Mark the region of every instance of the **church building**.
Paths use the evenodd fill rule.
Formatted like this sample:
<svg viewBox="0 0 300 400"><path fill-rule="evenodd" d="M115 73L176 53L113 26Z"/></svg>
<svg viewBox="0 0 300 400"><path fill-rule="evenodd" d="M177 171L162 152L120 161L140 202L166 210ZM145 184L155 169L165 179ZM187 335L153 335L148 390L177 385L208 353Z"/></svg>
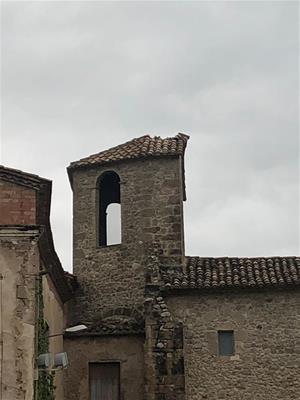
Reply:
<svg viewBox="0 0 300 400"><path fill-rule="evenodd" d="M74 295L67 303L67 325L85 324L88 328L84 331L64 334L64 351L68 353L69 364L64 377L64 400L285 400L300 399L300 257L259 257L255 258L221 257L201 257L201 243L198 256L185 255L183 205L186 198L184 157L189 136L180 133L174 137L166 138L143 136L118 146L71 163L67 170L73 193L73 266L78 285ZM120 210L120 243L110 243L110 210L112 204Z"/></svg>

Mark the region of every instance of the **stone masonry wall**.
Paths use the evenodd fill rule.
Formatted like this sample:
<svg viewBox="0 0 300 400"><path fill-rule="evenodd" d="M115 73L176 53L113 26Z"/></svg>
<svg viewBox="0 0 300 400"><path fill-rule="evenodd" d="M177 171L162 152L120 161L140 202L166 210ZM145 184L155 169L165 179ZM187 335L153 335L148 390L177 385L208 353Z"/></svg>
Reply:
<svg viewBox="0 0 300 400"><path fill-rule="evenodd" d="M44 310L43 308L44 319L46 320L49 327L49 335L58 334L64 332L64 307L54 286L48 274L43 276L42 282L43 284L43 296ZM55 374L54 382L55 390L55 400L63 400L64 396L63 391L63 370L57 370ZM64 351L63 342L63 335L51 337L49 339L49 352L53 355L60 353ZM45 270L45 266L41 269Z"/></svg>
<svg viewBox="0 0 300 400"><path fill-rule="evenodd" d="M2 311L0 318L0 352L0 359L1 393L3 400L32 400L34 390L33 386L34 378L35 343L35 309L36 275L39 270L39 254L37 242L38 231L19 232L10 230L8 233L3 227L0 231L0 307Z"/></svg>
<svg viewBox="0 0 300 400"><path fill-rule="evenodd" d="M162 294L161 289L160 260L161 251L159 243L154 243L149 250L148 256L145 261L146 268L145 309L145 400L185 400L185 394L184 362L183 345L183 328L182 323L175 320L170 312Z"/></svg>
<svg viewBox="0 0 300 400"><path fill-rule="evenodd" d="M69 363L69 367L64 372L64 380L65 400L90 400L89 389L89 363L110 362L120 362L120 368L121 385L120 390L121 400L143 400L144 384L143 351L143 337L99 337L65 338L64 345L68 355Z"/></svg>
<svg viewBox="0 0 300 400"><path fill-rule="evenodd" d="M36 222L36 194L35 190L31 189L18 185L8 182L0 180L0 225L19 225L23 224L34 225Z"/></svg>
<svg viewBox="0 0 300 400"><path fill-rule="evenodd" d="M163 297L152 294L152 297L146 298L148 310L146 320L145 367L146 365L145 386L145 400L185 400L184 360L183 355L183 336L182 323L174 321L164 301Z"/></svg>
<svg viewBox="0 0 300 400"><path fill-rule="evenodd" d="M117 307L138 307L143 305L144 287L144 267L143 262L145 251L149 243L156 241L160 243L165 258L168 263L180 263L183 253L183 222L182 205L181 162L179 158L162 158L127 161L87 170L75 170L73 178L74 218L73 232L74 248L74 272L77 277L80 286L74 307L73 321L89 322L98 319L98 313ZM105 247L99 247L97 241L98 207L97 180L102 173L111 170L115 171L120 176L122 225L122 244Z"/></svg>
<svg viewBox="0 0 300 400"><path fill-rule="evenodd" d="M282 291L273 291L266 292L205 294L190 295L171 297L166 302L173 316L184 324L184 350L186 393L186 400L198 400L202 399L217 400L294 400L299 399L300 385L300 290ZM235 355L224 357L218 355L217 330L234 330L235 340Z"/></svg>

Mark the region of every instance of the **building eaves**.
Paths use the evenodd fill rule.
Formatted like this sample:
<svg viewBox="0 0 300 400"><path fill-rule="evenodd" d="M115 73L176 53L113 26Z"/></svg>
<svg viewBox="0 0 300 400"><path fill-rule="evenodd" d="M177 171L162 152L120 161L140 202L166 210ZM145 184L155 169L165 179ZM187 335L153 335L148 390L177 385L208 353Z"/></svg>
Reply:
<svg viewBox="0 0 300 400"><path fill-rule="evenodd" d="M42 184L51 184L51 181L47 179L41 177L37 175L32 174L16 169L6 167L2 165L0 165L0 180L1 180L12 183L30 188L36 190L40 190Z"/></svg>

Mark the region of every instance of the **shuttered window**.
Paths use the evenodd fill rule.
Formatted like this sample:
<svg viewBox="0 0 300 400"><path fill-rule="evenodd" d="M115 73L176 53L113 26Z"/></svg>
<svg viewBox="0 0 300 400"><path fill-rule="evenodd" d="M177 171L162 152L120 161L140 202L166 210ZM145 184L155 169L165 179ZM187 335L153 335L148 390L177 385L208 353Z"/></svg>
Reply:
<svg viewBox="0 0 300 400"><path fill-rule="evenodd" d="M90 363L89 366L90 395L90 400L120 400L120 367L119 363Z"/></svg>
<svg viewBox="0 0 300 400"><path fill-rule="evenodd" d="M229 356L234 355L235 351L234 346L235 348L234 339L234 331L230 330L226 331L218 331L219 352L220 357L221 356Z"/></svg>

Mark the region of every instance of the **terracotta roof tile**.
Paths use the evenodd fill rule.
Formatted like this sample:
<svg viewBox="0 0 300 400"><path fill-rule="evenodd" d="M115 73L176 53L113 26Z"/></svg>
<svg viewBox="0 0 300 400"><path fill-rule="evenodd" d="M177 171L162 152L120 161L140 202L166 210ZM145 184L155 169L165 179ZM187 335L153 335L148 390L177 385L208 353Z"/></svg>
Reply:
<svg viewBox="0 0 300 400"><path fill-rule="evenodd" d="M218 289L226 287L237 287L241 288L296 285L300 285L300 258L296 257L247 258L215 258L187 257L187 264L185 270L178 270L169 275L167 273L163 278L166 283L170 283L172 288L177 289L191 289L195 288L202 289Z"/></svg>
<svg viewBox="0 0 300 400"><path fill-rule="evenodd" d="M153 137L146 135L131 140L125 143L101 152L96 154L91 155L78 161L72 162L68 168L69 171L73 169L83 167L103 164L115 161L117 161L149 157L155 157L165 155L184 155L186 146L189 136L179 133L175 137L163 138L157 136Z"/></svg>
<svg viewBox="0 0 300 400"><path fill-rule="evenodd" d="M0 165L0 179L6 181L14 183L18 185L29 187L36 190L40 190L43 184L47 184L46 185L50 184L51 186L51 181L47 179L40 177L40 176L25 172L17 169L11 168L6 167L2 165Z"/></svg>

